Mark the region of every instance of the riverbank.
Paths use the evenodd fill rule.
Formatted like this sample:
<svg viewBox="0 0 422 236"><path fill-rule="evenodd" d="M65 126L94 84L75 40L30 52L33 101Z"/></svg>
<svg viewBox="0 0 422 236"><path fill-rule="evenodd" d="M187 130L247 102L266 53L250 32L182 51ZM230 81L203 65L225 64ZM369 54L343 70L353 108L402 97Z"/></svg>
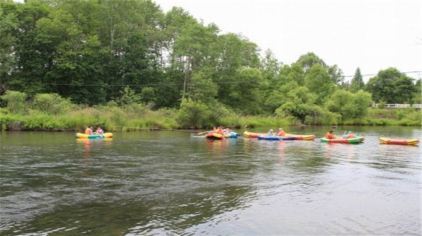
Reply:
<svg viewBox="0 0 422 236"><path fill-rule="evenodd" d="M202 122L200 126L183 121L179 110L173 109L167 109L151 110L147 106L139 104L134 104L125 106L108 106L80 107L58 114L51 114L37 110L29 109L24 113L12 113L4 108L0 109L0 124L1 130L18 131L78 131L82 130L87 126L100 126L109 131L129 131L152 130L191 129L209 128L218 125L234 128L284 127L286 126L303 125L290 117L264 116L244 116L230 113L216 118L212 120L206 120ZM397 109L393 110L385 109L369 109L367 116L361 119L354 119L333 123L322 123L316 125L345 125L368 126L421 126L421 114L420 110L407 109Z"/></svg>

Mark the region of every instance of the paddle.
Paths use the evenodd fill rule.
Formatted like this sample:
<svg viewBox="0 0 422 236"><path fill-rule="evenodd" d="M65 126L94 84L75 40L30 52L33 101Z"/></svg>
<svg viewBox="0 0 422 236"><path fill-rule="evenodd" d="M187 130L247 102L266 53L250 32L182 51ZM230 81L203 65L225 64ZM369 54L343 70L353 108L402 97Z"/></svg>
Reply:
<svg viewBox="0 0 422 236"><path fill-rule="evenodd" d="M207 133L211 131L206 131L202 132L196 134L198 135L203 135L207 134L209 134Z"/></svg>

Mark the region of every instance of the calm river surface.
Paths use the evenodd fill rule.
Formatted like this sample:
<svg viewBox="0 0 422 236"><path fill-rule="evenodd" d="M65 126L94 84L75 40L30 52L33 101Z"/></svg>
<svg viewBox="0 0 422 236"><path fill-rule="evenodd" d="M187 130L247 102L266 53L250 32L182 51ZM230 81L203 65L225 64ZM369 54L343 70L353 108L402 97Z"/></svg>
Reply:
<svg viewBox="0 0 422 236"><path fill-rule="evenodd" d="M316 141L296 141L274 142L240 138L236 140L212 141L191 137L191 133L181 131L116 133L112 141L76 142L73 133L17 132L0 134L0 235L231 235L421 235L422 209L422 151L421 147L378 145L378 136L407 137L422 137L422 130L418 128L389 127L385 128L352 128L366 135L365 143L358 145L326 144ZM323 128L308 128L297 132L321 135L327 130ZM339 128L341 134L345 128Z"/></svg>

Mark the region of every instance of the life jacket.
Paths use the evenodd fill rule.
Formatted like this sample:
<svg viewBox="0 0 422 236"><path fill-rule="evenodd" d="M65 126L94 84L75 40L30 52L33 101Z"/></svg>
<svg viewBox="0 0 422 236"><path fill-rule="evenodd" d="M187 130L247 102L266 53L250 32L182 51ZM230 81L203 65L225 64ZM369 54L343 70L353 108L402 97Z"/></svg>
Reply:
<svg viewBox="0 0 422 236"><path fill-rule="evenodd" d="M285 136L286 135L285 131L282 130L278 132L278 136Z"/></svg>
<svg viewBox="0 0 422 236"><path fill-rule="evenodd" d="M329 133L326 133L325 137L328 139L335 139L335 135L328 132Z"/></svg>

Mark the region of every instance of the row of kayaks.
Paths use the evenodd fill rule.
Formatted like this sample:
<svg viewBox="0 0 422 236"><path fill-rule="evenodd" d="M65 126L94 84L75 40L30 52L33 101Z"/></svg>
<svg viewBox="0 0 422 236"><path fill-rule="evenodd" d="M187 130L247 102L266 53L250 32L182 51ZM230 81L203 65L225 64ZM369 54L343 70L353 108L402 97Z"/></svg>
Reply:
<svg viewBox="0 0 422 236"><path fill-rule="evenodd" d="M283 136L272 135L268 135L264 133L257 133L246 131L242 134L247 138L255 138L259 140L275 141L292 140L298 140L311 141L315 139L315 135L311 134L299 135L301 134L287 134ZM364 136L355 136L353 137L341 137L330 139L324 137L319 139L321 142L326 143L357 144L364 143ZM418 145L419 141L418 139L396 139L381 137L379 140L381 144L400 145ZM236 138L240 135L235 132L223 133L214 132L210 131L204 136L208 139L216 140L220 140L230 138Z"/></svg>
<svg viewBox="0 0 422 236"><path fill-rule="evenodd" d="M271 135L264 134L260 133L256 133L245 131L244 136L248 138L256 138L259 140L279 141L286 140L298 140L311 141L315 139L315 135L311 134L300 135L298 134L290 134L288 133L283 136ZM322 138L320 140L325 143L335 143L354 144L358 144L363 142L364 141L364 137L360 136L355 136L357 137L349 138L342 138L344 137L332 139Z"/></svg>
<svg viewBox="0 0 422 236"><path fill-rule="evenodd" d="M259 140L277 141L290 140L298 140L311 141L315 139L315 135L309 134L304 135L294 134L287 134L284 136L269 135L262 133L257 133L245 131L244 133L244 137L249 138L256 138ZM324 138L320 138L321 142L328 143L358 144L364 142L364 137L360 136L348 138L340 138L330 139ZM381 137L379 140L381 144L400 145L418 145L419 141L418 139L396 139ZM238 133L232 131L228 132L214 132L210 131L204 136L208 139L217 140L227 139L231 139L239 137ZM95 134L90 135L82 133L77 133L76 136L79 139L109 139L113 137L113 133Z"/></svg>

